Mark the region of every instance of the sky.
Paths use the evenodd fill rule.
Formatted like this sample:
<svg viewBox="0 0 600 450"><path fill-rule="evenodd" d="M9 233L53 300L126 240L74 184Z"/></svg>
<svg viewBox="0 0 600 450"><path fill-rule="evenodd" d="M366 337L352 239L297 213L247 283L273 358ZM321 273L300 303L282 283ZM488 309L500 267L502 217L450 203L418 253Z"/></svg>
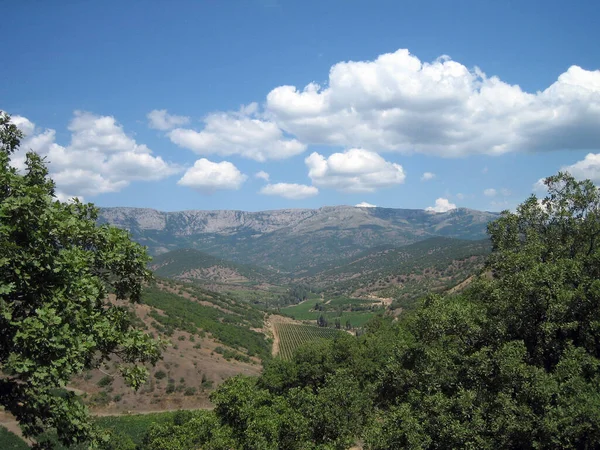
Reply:
<svg viewBox="0 0 600 450"><path fill-rule="evenodd" d="M0 110L7 112L26 135L12 163L22 170L27 149L44 155L61 201L76 196L102 207L127 206L173 211L191 209L231 209L251 211L345 205L414 208L443 212L458 207L492 211L514 208L531 194L544 195L541 179L565 169L578 179L600 180L600 1L510 0L406 0L178 0L168 1L27 0L3 3L1 25L3 45L0 67Z"/></svg>

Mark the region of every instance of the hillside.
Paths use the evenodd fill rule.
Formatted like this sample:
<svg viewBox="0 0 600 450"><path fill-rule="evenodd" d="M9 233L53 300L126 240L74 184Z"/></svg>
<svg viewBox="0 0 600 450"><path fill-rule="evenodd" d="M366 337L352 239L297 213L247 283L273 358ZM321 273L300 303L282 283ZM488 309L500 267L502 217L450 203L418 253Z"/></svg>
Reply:
<svg viewBox="0 0 600 450"><path fill-rule="evenodd" d="M261 373L262 359L271 357L271 336L266 330L263 313L243 302L239 303L226 295L207 291L195 285L160 279L156 285L146 287L141 305L122 301L116 303L128 309L135 324L150 333L167 341L162 360L154 367L150 367L150 377L147 383L137 392L126 386L121 378L110 376L117 371L118 360L108 361L97 370L90 371L72 380L71 387L82 394L86 403L95 411L103 413L124 411L141 412L169 409L211 407L207 396L225 380L237 374L251 375Z"/></svg>
<svg viewBox="0 0 600 450"><path fill-rule="evenodd" d="M154 257L149 268L154 271L156 275L167 278L213 283L240 285L253 285L268 282L278 277L271 271L247 265L233 263L209 254L193 249L177 249Z"/></svg>
<svg viewBox="0 0 600 450"><path fill-rule="evenodd" d="M486 237L486 224L498 215L461 208L444 213L433 213L422 210L337 206L315 209L293 209L257 212L231 211L197 211L163 212L150 209L128 208L101 208L99 222L112 224L131 231L133 239L147 246L151 254L156 255L180 248L193 248L237 263L254 265L282 272L292 273L326 263L352 257L366 250L383 245L398 247L436 236L476 240Z"/></svg>
<svg viewBox="0 0 600 450"><path fill-rule="evenodd" d="M331 295L347 295L360 298L367 297L388 298L396 302L396 306L406 306L413 300L429 292L442 291L459 283L478 270L491 249L489 240L470 241L440 237L436 237L398 248L385 246L364 252L339 264L317 267L307 272L302 282L323 289Z"/></svg>

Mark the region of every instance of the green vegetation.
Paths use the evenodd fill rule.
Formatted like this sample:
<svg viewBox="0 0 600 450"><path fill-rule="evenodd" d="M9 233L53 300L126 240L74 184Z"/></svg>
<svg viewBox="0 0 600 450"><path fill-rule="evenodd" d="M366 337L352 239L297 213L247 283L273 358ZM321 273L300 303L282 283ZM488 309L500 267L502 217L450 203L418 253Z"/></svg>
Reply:
<svg viewBox="0 0 600 450"><path fill-rule="evenodd" d="M327 339L334 338L340 332L334 329L306 325L302 325L287 323L276 323L275 330L279 338L279 354L282 359L291 359L296 350L303 345L321 339Z"/></svg>
<svg viewBox="0 0 600 450"><path fill-rule="evenodd" d="M190 414L184 421L151 428L145 443L147 449L174 448L347 449L359 440L370 450L397 448L440 449L472 448L483 449L597 449L600 442L600 239L600 192L590 181L578 182L565 173L546 180L549 195L541 204L533 195L513 213L507 211L488 227L494 249L486 264L486 274L476 278L466 290L455 296L428 295L412 313L403 315L396 323L380 317L367 325L365 333L357 338L346 333L299 347L289 360L278 358L268 361L260 378L237 376L226 381L210 396L216 407L213 413Z"/></svg>
<svg viewBox="0 0 600 450"><path fill-rule="evenodd" d="M110 385L111 383L112 385L113 380L112 376L107 375L100 379L97 384L100 387L105 387Z"/></svg>
<svg viewBox="0 0 600 450"><path fill-rule="evenodd" d="M318 296L299 304L279 309L281 313L298 320L317 322L320 317L324 317L330 326L334 326L337 320L341 322L342 326L349 322L352 328L359 328L377 315L382 313L384 309L378 304L374 304L373 300L355 299L342 296L334 298L327 302L322 302Z"/></svg>
<svg viewBox="0 0 600 450"><path fill-rule="evenodd" d="M100 445L101 450L135 450L137 446L141 446L145 437L152 426L177 423L190 413L186 411L177 411L175 412L168 412L145 414L110 416L93 418L94 423L102 435L106 438L106 442ZM66 447L61 444L55 432L51 431L36 437L37 444L44 444L50 448L57 450L87 450L89 446L85 444L78 444ZM5 450L19 450L30 448L23 440L0 426L0 449Z"/></svg>
<svg viewBox="0 0 600 450"><path fill-rule="evenodd" d="M209 282L223 282L237 284L250 284L261 283L276 278L276 273L259 268L247 265L233 263L191 248L183 248L161 254L153 258L150 266L158 276L169 278L176 278L192 280L199 280Z"/></svg>
<svg viewBox="0 0 600 450"><path fill-rule="evenodd" d="M308 325L303 325L288 323L276 323L275 328L280 341L280 350L279 355L284 359L291 359L296 350L303 345L323 339L331 339L336 337L341 332L335 329Z"/></svg>
<svg viewBox="0 0 600 450"><path fill-rule="evenodd" d="M193 301L206 302L217 308L228 311L243 318L248 325L257 328L261 327L263 323L264 313L245 302L239 301L226 294L208 290L194 283L176 281L165 279L160 279L159 288L165 291L165 287L169 289L173 292L178 292L179 295L187 295Z"/></svg>
<svg viewBox="0 0 600 450"><path fill-rule="evenodd" d="M151 426L155 424L158 425L171 422L180 412L164 412L160 413L129 415L101 417L96 419L96 422L101 429L109 431L112 437L111 441L116 441L115 436L120 439L124 438L139 446L142 442L144 437Z"/></svg>
<svg viewBox="0 0 600 450"><path fill-rule="evenodd" d="M76 201L62 203L56 200L54 184L42 159L33 152L27 153L23 175L11 166L11 156L19 147L22 134L4 113L0 112L0 340L0 404L17 418L25 436L32 437L52 428L57 430L61 443L70 444L97 437L85 407L74 393L63 389L72 376L96 367L115 353L120 357L120 372L128 384L135 388L139 387L147 377L147 369L137 363L155 363L160 355L158 343L139 330L132 328L129 314L125 308L111 305L107 299L108 292L114 293L118 299L140 300L142 284L151 278L146 266L149 259L144 248L130 240L126 231L107 225L97 226L98 210L92 205Z"/></svg>
<svg viewBox="0 0 600 450"><path fill-rule="evenodd" d="M434 237L404 247L394 248L387 246L366 251L332 267L331 264L311 269L305 281L324 290L326 296L344 295L362 295L373 294L381 298L394 298L394 307L410 308L414 306L416 301L428 293L445 291L477 272L483 265L485 258L491 251L490 240L470 241L440 237Z"/></svg>
<svg viewBox="0 0 600 450"><path fill-rule="evenodd" d="M208 294L198 288L190 286L188 292L193 292L196 298L200 298L224 309L203 305L197 302L166 291L154 286L149 286L143 292L143 303L163 311L165 315L157 313L150 313L153 319L164 327L163 329L167 334L171 334L175 328L193 333L207 332L224 344L235 349L245 351L248 356L257 356L264 359L270 357L270 344L262 334L249 328L259 328L263 326L262 313L245 304L239 305L232 301L226 300L222 295L214 293Z"/></svg>
<svg viewBox="0 0 600 450"><path fill-rule="evenodd" d="M0 426L0 447L4 450L28 450L29 446L20 437L9 431L5 427Z"/></svg>

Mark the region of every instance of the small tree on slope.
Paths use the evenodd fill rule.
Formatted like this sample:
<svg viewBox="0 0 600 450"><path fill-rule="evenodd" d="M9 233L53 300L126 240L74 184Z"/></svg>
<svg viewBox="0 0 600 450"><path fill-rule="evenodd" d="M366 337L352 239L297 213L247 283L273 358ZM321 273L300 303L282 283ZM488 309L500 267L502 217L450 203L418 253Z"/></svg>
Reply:
<svg viewBox="0 0 600 450"><path fill-rule="evenodd" d="M107 301L108 290L114 292L117 298L139 301L143 283L151 278L145 264L149 259L144 248L130 240L127 232L107 225L96 226L97 210L93 205L74 200L70 203L60 203L54 196L54 186L43 161L37 154L31 152L26 155L26 168L23 175L10 166L10 157L19 147L22 134L6 114L0 111L0 404L17 417L25 436L32 437L54 427L61 442L67 445L84 441L97 442L98 438L85 407L73 393L63 389L73 375L96 367L114 354L121 360L120 372L128 384L137 389L145 380L148 371L137 363L155 363L160 356L160 346L147 335L132 328L125 308L114 306Z"/></svg>

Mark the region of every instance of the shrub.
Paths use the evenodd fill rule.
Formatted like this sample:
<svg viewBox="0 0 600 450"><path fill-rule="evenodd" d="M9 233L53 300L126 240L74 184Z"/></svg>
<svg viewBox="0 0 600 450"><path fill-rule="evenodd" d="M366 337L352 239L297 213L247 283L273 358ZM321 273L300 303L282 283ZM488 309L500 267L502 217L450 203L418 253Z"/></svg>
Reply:
<svg viewBox="0 0 600 450"><path fill-rule="evenodd" d="M97 385L100 387L105 387L109 385L113 382L113 377L106 375L98 381Z"/></svg>
<svg viewBox="0 0 600 450"><path fill-rule="evenodd" d="M187 387L184 392L184 395L187 396L192 396L196 394L197 390L195 387Z"/></svg>

